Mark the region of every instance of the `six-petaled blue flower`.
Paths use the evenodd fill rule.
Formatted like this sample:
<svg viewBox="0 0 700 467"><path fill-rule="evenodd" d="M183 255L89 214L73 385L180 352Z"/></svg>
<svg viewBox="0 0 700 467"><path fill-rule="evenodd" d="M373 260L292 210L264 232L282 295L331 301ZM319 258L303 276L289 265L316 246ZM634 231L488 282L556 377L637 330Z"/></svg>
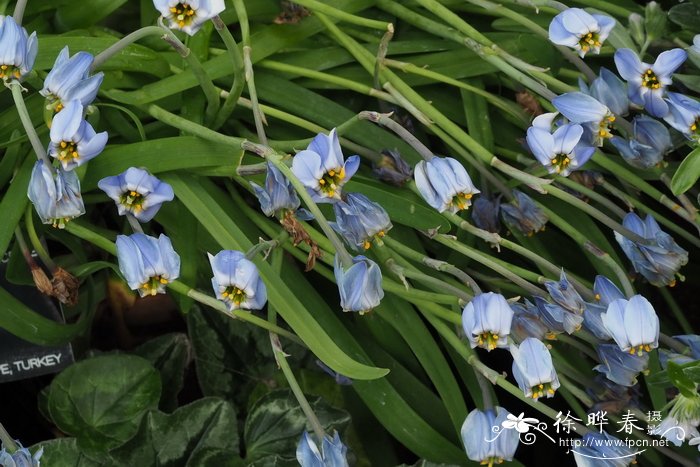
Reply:
<svg viewBox="0 0 700 467"><path fill-rule="evenodd" d="M564 116L572 122L577 124L581 124L585 131L584 142L597 146L602 146L605 139L612 136L609 130L609 125L615 121L615 117L607 106L598 101L597 99L587 94L580 92L573 92L560 95L553 99L552 103Z"/></svg>
<svg viewBox="0 0 700 467"><path fill-rule="evenodd" d="M504 296L490 292L477 295L463 308L462 319L463 328L472 348L481 347L490 351L498 347L503 348L508 348L508 336L510 332L512 319L514 314Z"/></svg>
<svg viewBox="0 0 700 467"><path fill-rule="evenodd" d="M582 58L589 52L598 54L603 43L607 38L615 25L615 20L608 16L597 14L590 14L580 8L568 8L557 15L549 25L549 40L555 44L570 47L577 51Z"/></svg>
<svg viewBox="0 0 700 467"><path fill-rule="evenodd" d="M637 375L648 367L649 354L645 353L641 356L623 351L615 344L599 344L596 350L601 363L593 369L605 375L607 379L623 386L630 387L634 386L637 382Z"/></svg>
<svg viewBox="0 0 700 467"><path fill-rule="evenodd" d="M471 204L471 200L474 194L481 193L476 188L463 165L454 159L449 157L442 158L434 157L428 161L420 161L416 166L414 172L415 183L421 195L430 206L441 212L448 211L454 213L468 208Z"/></svg>
<svg viewBox="0 0 700 467"><path fill-rule="evenodd" d="M387 213L379 204L372 201L364 195L357 193L351 193L343 200L333 205L336 217L336 222L331 224L334 229L341 234L352 247L357 250L370 248L374 237L383 237L393 226Z"/></svg>
<svg viewBox="0 0 700 467"><path fill-rule="evenodd" d="M510 350L513 357L513 363L512 367L513 375L526 397L532 397L534 400L545 396L549 398L554 396L556 390L560 385L556 371L553 365L550 353L546 346L540 340L533 338L527 338L518 346L514 344L510 346Z"/></svg>
<svg viewBox="0 0 700 467"><path fill-rule="evenodd" d="M245 256L243 252L231 250L223 250L214 256L210 254L208 256L214 276L212 280L212 286L217 298L228 305L230 312L237 309L256 310L262 309L267 301L267 289L259 274L257 266Z"/></svg>
<svg viewBox="0 0 700 467"><path fill-rule="evenodd" d="M24 28L17 24L12 16L4 16L0 15L0 78L5 82L16 80L21 80L26 74L30 72L34 64L38 48L38 42L35 31L29 36Z"/></svg>
<svg viewBox="0 0 700 467"><path fill-rule="evenodd" d="M64 228L67 222L85 213L84 205L80 190L80 184L77 174L71 171L66 172L62 168L58 168L55 172L40 160L35 163L31 176L27 195L34 205L38 215L44 224L50 224L58 228Z"/></svg>
<svg viewBox="0 0 700 467"><path fill-rule="evenodd" d="M224 0L153 0L154 6L169 23L170 28L181 30L189 35L194 35L203 25L207 21L221 13L225 8Z"/></svg>
<svg viewBox="0 0 700 467"><path fill-rule="evenodd" d="M692 140L700 140L700 102L687 96L677 93L669 92L666 101L669 106L669 112L664 119L670 126L682 133L688 138Z"/></svg>
<svg viewBox="0 0 700 467"><path fill-rule="evenodd" d="M98 187L106 193L116 203L119 215L131 214L141 222L148 222L154 217L164 202L173 200L174 194L172 187L168 184L151 175L144 169L131 167L120 175L103 178L98 183Z"/></svg>
<svg viewBox="0 0 700 467"><path fill-rule="evenodd" d="M59 160L65 170L72 170L100 154L107 143L107 132L96 133L93 128L83 117L83 107L79 101L71 101L65 105L64 109L54 116L50 131L50 138L49 155Z"/></svg>
<svg viewBox="0 0 700 467"><path fill-rule="evenodd" d="M601 67L599 75L588 86L581 78L579 81L579 86L582 92L590 95L610 109L613 114L623 116L627 114L629 110L629 100L625 83L612 72L606 68Z"/></svg>
<svg viewBox="0 0 700 467"><path fill-rule="evenodd" d="M516 229L527 236L531 236L538 232L543 231L548 220L547 215L538 207L530 196L518 190L513 190L513 200L509 203L505 203L501 205L501 215L505 224L512 228Z"/></svg>
<svg viewBox="0 0 700 467"><path fill-rule="evenodd" d="M461 429L461 436L468 458L483 465L501 464L504 460L511 461L519 444L519 432L513 429L504 429L502 425L510 413L504 408L498 406L485 410L474 409L470 412L464 422Z"/></svg>
<svg viewBox="0 0 700 467"><path fill-rule="evenodd" d="M284 210L296 211L300 205L300 201L295 190L292 185L273 164L267 163L267 171L264 188L252 182L250 183L259 202L263 212L267 217L272 216Z"/></svg>
<svg viewBox="0 0 700 467"><path fill-rule="evenodd" d="M578 314L582 314L585 308L585 303L580 295L569 281L563 269L560 272L560 281L545 281L544 284L553 300L560 306L571 312Z"/></svg>
<svg viewBox="0 0 700 467"><path fill-rule="evenodd" d="M643 114L634 118L633 123L633 138L627 140L618 136L613 136L610 141L629 164L636 167L646 169L654 167L662 161L665 154L672 149L672 144L669 132L664 124Z"/></svg>
<svg viewBox="0 0 700 467"><path fill-rule="evenodd" d="M351 156L345 162L336 131L334 128L328 135L318 134L305 150L299 152L294 156L292 164L292 171L306 187L315 202L334 202L341 199L342 187L356 172L359 167L360 160L358 155Z"/></svg>
<svg viewBox="0 0 700 467"><path fill-rule="evenodd" d="M170 239L162 234L157 238L140 233L135 233L129 236L123 235L117 235L116 245L119 268L131 289L139 292L140 296L154 295L165 292L166 285L179 277L180 267L180 256L174 251Z"/></svg>
<svg viewBox="0 0 700 467"><path fill-rule="evenodd" d="M330 435L325 435L320 449L310 433L304 431L297 446L296 457L301 467L348 467L347 457L347 448L342 442L336 431L331 439Z"/></svg>
<svg viewBox="0 0 700 467"><path fill-rule="evenodd" d="M510 305L514 313L511 326L510 334L516 343L520 343L524 340L531 337L541 340L548 338L549 330L545 324L540 320L538 308L525 298L523 303L518 302Z"/></svg>
<svg viewBox="0 0 700 467"><path fill-rule="evenodd" d="M605 314L601 317L604 325L621 350L640 356L645 352L649 352L658 346L659 328L659 320L652 305L642 295L635 295L630 300L620 299L615 300L610 303Z"/></svg>
<svg viewBox="0 0 700 467"><path fill-rule="evenodd" d="M556 129L553 134L539 126L532 126L527 131L526 141L530 149L540 163L552 174L557 174L568 177L571 171L582 166L592 156L595 149L589 146L579 144L584 132L583 127L577 124L566 124Z"/></svg>
<svg viewBox="0 0 700 467"><path fill-rule="evenodd" d="M382 275L379 266L373 261L361 255L354 257L352 266L346 269L337 254L335 260L334 272L340 296L342 311L365 313L370 311L379 305L381 300L385 296L382 287Z"/></svg>
<svg viewBox="0 0 700 467"><path fill-rule="evenodd" d="M44 85L39 94L49 99L50 107L59 112L69 101L78 100L84 107L92 103L96 96L104 76L101 72L89 77L89 73L94 58L91 54L81 51L70 57L67 45L61 51L57 57L53 67L44 80Z"/></svg>

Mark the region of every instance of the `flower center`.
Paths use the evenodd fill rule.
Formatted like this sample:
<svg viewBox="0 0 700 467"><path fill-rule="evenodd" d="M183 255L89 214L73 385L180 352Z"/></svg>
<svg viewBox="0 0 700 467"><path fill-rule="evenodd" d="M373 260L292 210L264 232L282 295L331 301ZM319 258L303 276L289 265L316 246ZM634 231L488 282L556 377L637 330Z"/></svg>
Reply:
<svg viewBox="0 0 700 467"><path fill-rule="evenodd" d="M629 353L632 355L637 354L637 356L643 356L644 352L651 352L651 346L648 344L642 344L638 346L630 348Z"/></svg>
<svg viewBox="0 0 700 467"><path fill-rule="evenodd" d="M557 173L560 173L567 168L571 164L571 160L568 154L559 154L554 157L551 160L552 165L555 167Z"/></svg>
<svg viewBox="0 0 700 467"><path fill-rule="evenodd" d="M143 289L147 294L151 295L155 295L158 293L158 289L162 286L168 284L169 281L161 275L157 275L151 277L148 281L144 282L140 287L140 289Z"/></svg>
<svg viewBox="0 0 700 467"><path fill-rule="evenodd" d="M699 115L689 127L689 129L692 134L696 134L699 133L700 125L700 117Z"/></svg>
<svg viewBox="0 0 700 467"><path fill-rule="evenodd" d="M586 34L581 36L579 42L580 49L587 53L591 48L597 48L601 47L600 38L598 32L589 32Z"/></svg>
<svg viewBox="0 0 700 467"><path fill-rule="evenodd" d="M193 18L196 14L194 9L187 3L179 3L175 6L170 8L170 11L174 20L181 28L191 23Z"/></svg>
<svg viewBox="0 0 700 467"><path fill-rule="evenodd" d="M642 86L646 87L653 90L660 89L661 85L656 75L652 69L648 69L642 76Z"/></svg>
<svg viewBox="0 0 700 467"><path fill-rule="evenodd" d="M322 177L318 182L321 187L321 191L330 197L334 197L338 188L345 177L345 168L340 168L338 169L332 169L322 176Z"/></svg>
<svg viewBox="0 0 700 467"><path fill-rule="evenodd" d="M231 301L233 303L238 307L247 297L244 291L235 286L232 285L227 287L222 294L225 300Z"/></svg>
<svg viewBox="0 0 700 467"><path fill-rule="evenodd" d="M0 78L6 80L13 77L17 79L21 78L21 73L19 68L13 65L8 65L2 64L4 65L0 65Z"/></svg>
<svg viewBox="0 0 700 467"><path fill-rule="evenodd" d="M125 191L120 197L120 204L126 207L133 212L138 212L143 209L142 205L145 199L143 195L135 191Z"/></svg>
<svg viewBox="0 0 700 467"><path fill-rule="evenodd" d="M532 392L532 398L537 399L546 395L552 395L555 393L555 389L551 385L551 381L546 383L541 383L531 388Z"/></svg>
<svg viewBox="0 0 700 467"><path fill-rule="evenodd" d="M67 223L72 219L69 217L61 217L57 218L51 219L52 225L52 227L60 229L64 229L66 224Z"/></svg>
<svg viewBox="0 0 700 467"><path fill-rule="evenodd" d="M363 244L363 249L367 250L371 248L371 243L372 237L378 237L383 238L386 234L385 230L381 230L371 237L366 239Z"/></svg>
<svg viewBox="0 0 700 467"><path fill-rule="evenodd" d="M471 203L470 201L473 196L471 193L466 193L462 192L454 196L450 204L452 206L456 206L459 210L463 210L468 208Z"/></svg>
<svg viewBox="0 0 700 467"><path fill-rule="evenodd" d="M609 130L610 124L614 122L617 118L613 115L608 115L602 119L599 124L599 129L598 134L600 138L608 138L613 137Z"/></svg>
<svg viewBox="0 0 700 467"><path fill-rule="evenodd" d="M503 463L505 459L498 457L488 457L480 462L480 465L484 465L488 467L492 467L494 465L499 465Z"/></svg>
<svg viewBox="0 0 700 467"><path fill-rule="evenodd" d="M477 335L477 342L479 346L486 349L491 350L495 349L498 345L499 336L497 333L489 331L485 331L482 333Z"/></svg>
<svg viewBox="0 0 700 467"><path fill-rule="evenodd" d="M79 158L79 154L77 151L77 144L73 142L69 141L61 141L59 144L60 149L58 152L58 159L62 162L68 160L75 160Z"/></svg>

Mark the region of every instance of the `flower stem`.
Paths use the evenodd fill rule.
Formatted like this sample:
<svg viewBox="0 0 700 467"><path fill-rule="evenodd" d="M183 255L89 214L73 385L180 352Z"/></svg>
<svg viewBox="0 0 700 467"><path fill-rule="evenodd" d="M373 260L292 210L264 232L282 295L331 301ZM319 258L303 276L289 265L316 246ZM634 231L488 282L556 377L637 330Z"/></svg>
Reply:
<svg viewBox="0 0 700 467"><path fill-rule="evenodd" d="M323 2L315 0L294 0L294 2L315 12L322 13L341 21L348 23L379 30L382 31L387 31L394 26L390 23L360 17L335 8Z"/></svg>
<svg viewBox="0 0 700 467"><path fill-rule="evenodd" d="M13 18L18 25L21 25L22 23L25 10L27 4L27 0L17 0L13 14Z"/></svg>
<svg viewBox="0 0 700 467"><path fill-rule="evenodd" d="M150 36L163 34L163 29L158 26L146 26L135 31L123 37L103 51L96 55L90 69L93 71L101 67L105 62L128 46L141 39Z"/></svg>
<svg viewBox="0 0 700 467"><path fill-rule="evenodd" d="M0 442L2 443L2 447L10 454L12 454L19 449L19 448L15 442L9 434L4 427L0 421Z"/></svg>
<svg viewBox="0 0 700 467"><path fill-rule="evenodd" d="M257 93L254 81L254 73L250 55L251 53L251 48L247 45L243 47L243 51L245 71L245 77L248 87L256 130L259 142L264 145L269 144L264 129L264 124L266 124L265 117L259 106Z"/></svg>
<svg viewBox="0 0 700 467"><path fill-rule="evenodd" d="M39 138L37 133L33 125L24 101L22 94L22 85L18 82L13 82L10 86L14 102L21 121L29 140L36 155L37 159L42 160L47 167L51 168L52 166L45 149Z"/></svg>
<svg viewBox="0 0 700 467"><path fill-rule="evenodd" d="M214 129L220 128L230 116L234 109L243 90L245 83L245 67L242 54L229 29L219 16L215 16L212 21L217 32L223 41L233 64L233 82L230 90L226 96L223 104L219 110L213 125ZM242 14L238 11L239 23L243 24ZM233 4L237 5L238 1Z"/></svg>
<svg viewBox="0 0 700 467"><path fill-rule="evenodd" d="M369 111L361 111L357 116L362 120L368 120L390 129L400 137L422 156L425 161L429 161L435 157L431 150L429 149L406 129L402 126L393 120L389 114L381 114L377 112Z"/></svg>
<svg viewBox="0 0 700 467"><path fill-rule="evenodd" d="M47 268L52 274L58 269L57 266L45 248L38 236L34 227L33 212L30 204L28 203L24 218L25 220L25 225L30 242L41 260Z"/></svg>

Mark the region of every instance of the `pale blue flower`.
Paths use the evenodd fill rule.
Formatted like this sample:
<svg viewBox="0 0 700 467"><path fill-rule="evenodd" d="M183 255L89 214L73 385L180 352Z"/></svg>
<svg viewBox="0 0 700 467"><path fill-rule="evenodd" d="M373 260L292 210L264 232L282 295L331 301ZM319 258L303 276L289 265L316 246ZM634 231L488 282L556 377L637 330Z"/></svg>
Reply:
<svg viewBox="0 0 700 467"><path fill-rule="evenodd" d="M17 24L12 16L4 16L0 15L0 78L5 82L16 80L20 80L31 71L37 54L38 46L38 42L35 31L29 36L24 28Z"/></svg>
<svg viewBox="0 0 700 467"><path fill-rule="evenodd" d="M360 254L352 259L353 265L345 269L338 255L336 253L334 270L335 278L338 285L342 310L348 312L358 312L363 315L379 305L381 300L385 296L382 287L382 275L379 266L373 261Z"/></svg>
<svg viewBox="0 0 700 467"><path fill-rule="evenodd" d="M615 344L599 344L596 350L601 363L593 369L604 374L611 381L623 386L630 387L634 386L637 382L637 375L648 367L649 354L645 353L641 356L620 350L619 346Z"/></svg>
<svg viewBox="0 0 700 467"><path fill-rule="evenodd" d="M341 441L337 431L332 438L328 435L324 436L320 451L317 445L311 434L305 431L302 435L298 444L296 452L296 457L301 467L348 467L347 457L347 448Z"/></svg>
<svg viewBox="0 0 700 467"><path fill-rule="evenodd" d="M32 456L31 452L26 448L23 448L20 443L16 441L16 443L20 448L11 454L4 449L0 450L0 466L7 467L40 467L40 460L43 454L44 448L42 447Z"/></svg>
<svg viewBox="0 0 700 467"><path fill-rule="evenodd" d="M44 81L44 86L39 93L50 100L52 107L59 111L64 107L65 103L75 100L79 101L84 107L90 104L96 96L104 76L101 72L89 77L89 73L94 59L92 54L81 51L69 58L69 49L67 45L59 53L53 66Z"/></svg>
<svg viewBox="0 0 700 467"><path fill-rule="evenodd" d="M440 212L448 211L454 213L467 208L471 205L471 200L474 194L481 193L476 188L463 165L454 159L449 157L442 158L434 157L428 161L420 161L416 166L414 172L415 183L421 195L428 204Z"/></svg>
<svg viewBox="0 0 700 467"><path fill-rule="evenodd" d="M693 39L693 45L687 49L688 57L695 65L695 66L700 68L700 34L696 34Z"/></svg>
<svg viewBox="0 0 700 467"><path fill-rule="evenodd" d="M643 114L634 118L633 123L633 139L627 140L617 136L612 137L610 141L629 164L635 167L645 169L654 167L662 161L665 154L669 152L672 148L671 138L668 129L660 122Z"/></svg>
<svg viewBox="0 0 700 467"><path fill-rule="evenodd" d="M285 210L296 211L300 205L300 201L295 190L289 181L273 164L267 163L267 171L264 188L252 182L250 183L261 206L263 213L269 217L274 215L280 211Z"/></svg>
<svg viewBox="0 0 700 467"><path fill-rule="evenodd" d="M589 432L584 435L581 441L581 445L572 450L576 463L576 467L625 467L635 462L635 456L636 452L626 446L623 441L616 438L605 432Z"/></svg>
<svg viewBox="0 0 700 467"><path fill-rule="evenodd" d="M683 64L687 57L686 51L678 48L665 51L660 53L653 65L641 61L634 51L622 47L615 52L614 58L619 74L628 82L628 96L633 103L644 107L653 117L664 118L668 112L668 105L663 99L666 87L672 83L671 75Z"/></svg>
<svg viewBox="0 0 700 467"><path fill-rule="evenodd" d="M580 329L584 319L581 313L572 312L555 303L550 303L538 296L534 296L535 302L541 320L548 328L552 334L565 332L570 335Z"/></svg>
<svg viewBox="0 0 700 467"><path fill-rule="evenodd" d="M649 352L653 349L658 347L659 327L659 320L652 305L642 295L635 295L630 300L620 299L615 300L610 303L605 314L601 317L604 325L621 350L630 353L636 353L639 357L645 352Z"/></svg>
<svg viewBox="0 0 700 467"><path fill-rule="evenodd" d="M103 178L98 183L98 187L106 193L116 203L119 215L131 214L141 222L148 222L154 217L164 202L173 201L174 195L172 187L168 184L151 175L144 169L131 167L120 175Z"/></svg>
<svg viewBox="0 0 700 467"><path fill-rule="evenodd" d="M267 292L266 287L259 275L258 268L253 262L246 258L243 252L231 250L224 250L214 255L208 254L211 267L214 274L212 285L217 298L225 303L231 311L238 309L255 310L262 309L267 301Z"/></svg>
<svg viewBox="0 0 700 467"><path fill-rule="evenodd" d="M490 351L496 348L507 348L511 324L514 313L503 295L489 292L477 295L464 307L462 315L463 328L472 348L479 347L484 348Z"/></svg>
<svg viewBox="0 0 700 467"><path fill-rule="evenodd" d="M166 285L179 277L180 267L180 257L173 249L171 241L166 235L162 234L157 238L140 233L135 233L129 236L123 235L117 235L116 246L119 268L131 289L139 292L140 296L153 295L165 292Z"/></svg>
<svg viewBox="0 0 700 467"><path fill-rule="evenodd" d="M543 340L550 336L548 327L540 320L538 308L525 298L523 303L514 303L510 305L514 313L511 326L510 334L516 343L520 343L527 338L532 337L539 340Z"/></svg>
<svg viewBox="0 0 700 467"><path fill-rule="evenodd" d="M474 223L478 228L494 233L498 233L500 230L500 224L498 214L500 210L500 195L494 198L490 198L482 195L474 201L471 216Z"/></svg>
<svg viewBox="0 0 700 467"><path fill-rule="evenodd" d="M224 0L153 0L154 6L169 23L169 28L181 30L192 37L203 25L207 21L221 13L225 8Z"/></svg>
<svg viewBox="0 0 700 467"><path fill-rule="evenodd" d="M579 145L583 132L582 126L577 124L566 124L556 129L553 134L539 126L533 126L528 129L526 139L528 146L539 162L547 169L550 174L558 174L567 177L571 171L580 167L588 161L595 151L593 147Z"/></svg>
<svg viewBox="0 0 700 467"><path fill-rule="evenodd" d="M632 263L635 271L643 276L652 284L658 286L675 285L675 277L681 267L688 262L688 252L677 245L671 236L661 230L658 224L652 216L648 214L644 221L634 213L628 213L623 220L623 226L645 239L652 241L651 245L637 243L616 232L615 237L625 253Z"/></svg>
<svg viewBox="0 0 700 467"><path fill-rule="evenodd" d="M364 195L357 193L350 193L345 200L334 204L334 209L336 217L336 222L330 224L355 250L370 249L374 237L382 237L392 228L392 224L387 213L379 204L372 201Z"/></svg>
<svg viewBox="0 0 700 467"><path fill-rule="evenodd" d="M514 228L518 230L526 236L531 236L538 232L543 231L548 220L547 215L535 203L531 197L520 191L515 189L512 191L514 199L509 203L501 204L501 215L504 221L510 228Z"/></svg>
<svg viewBox="0 0 700 467"><path fill-rule="evenodd" d="M372 172L382 181L398 186L402 186L413 177L413 170L409 164L405 161L397 150L382 150L379 162L372 162Z"/></svg>
<svg viewBox="0 0 700 467"><path fill-rule="evenodd" d="M545 281L544 284L553 300L559 305L571 312L578 314L582 314L585 307L585 302L570 282L569 282L563 269L560 272L560 281Z"/></svg>
<svg viewBox="0 0 700 467"><path fill-rule="evenodd" d="M303 184L316 202L334 202L341 199L342 187L356 172L359 167L360 160L358 155L351 156L345 162L336 132L334 128L328 135L318 134L305 150L299 152L294 156L292 164L292 171Z"/></svg>
<svg viewBox="0 0 700 467"><path fill-rule="evenodd" d="M612 338L602 320L602 316L606 313L608 307L597 303L586 303L586 307L583 313L583 327L590 332L597 338L604 341L612 339Z"/></svg>
<svg viewBox="0 0 700 467"><path fill-rule="evenodd" d="M34 166L28 187L28 196L34 205L38 215L44 224L50 224L58 228L64 228L67 222L86 213L80 191L80 183L77 175L73 172L67 172L60 168L54 172L51 167L46 166L40 159Z"/></svg>
<svg viewBox="0 0 700 467"><path fill-rule="evenodd" d="M593 80L589 87L581 78L579 81L579 86L582 92L590 95L609 108L613 114L623 116L629 112L629 99L627 95L627 87L625 83L617 77L614 73L601 66L599 76Z"/></svg>
<svg viewBox="0 0 700 467"><path fill-rule="evenodd" d="M626 298L624 294L620 290L610 279L602 275L597 275L595 278L593 289L596 301L607 308L609 304L616 300Z"/></svg>
<svg viewBox="0 0 700 467"><path fill-rule="evenodd" d="M590 14L580 8L568 8L557 15L549 25L549 40L556 44L574 48L582 59L589 51L593 53L598 54L603 43L607 38L616 23L614 19L608 16L597 14Z"/></svg>
<svg viewBox="0 0 700 467"><path fill-rule="evenodd" d="M50 137L51 141L48 152L50 156L58 159L65 170L72 170L100 154L107 143L107 131L96 134L93 128L83 117L83 106L77 101L71 101L65 105L65 108L54 116L50 130Z"/></svg>
<svg viewBox="0 0 700 467"><path fill-rule="evenodd" d="M602 146L605 139L612 136L609 129L609 125L615 121L615 117L607 106L598 101L597 99L587 94L580 92L569 92L553 98L552 104L569 120L573 123L582 125L585 131L584 138L587 144L592 144L596 146Z"/></svg>
<svg viewBox="0 0 700 467"><path fill-rule="evenodd" d="M560 385L548 348L542 342L534 338L527 338L518 346L514 344L510 346L510 350L513 357L512 373L522 391L523 390L526 397L531 397L537 399L545 396L551 399Z"/></svg>
<svg viewBox="0 0 700 467"><path fill-rule="evenodd" d="M504 460L510 461L512 460L519 444L519 433L514 429L504 429L502 424L510 414L506 409L497 406L484 411L477 409L470 411L461 428L461 436L468 458L483 465L501 464Z"/></svg>
<svg viewBox="0 0 700 467"><path fill-rule="evenodd" d="M669 112L664 119L673 128L682 133L688 138L692 140L700 141L700 102L687 96L677 93L669 92L666 101L669 106Z"/></svg>

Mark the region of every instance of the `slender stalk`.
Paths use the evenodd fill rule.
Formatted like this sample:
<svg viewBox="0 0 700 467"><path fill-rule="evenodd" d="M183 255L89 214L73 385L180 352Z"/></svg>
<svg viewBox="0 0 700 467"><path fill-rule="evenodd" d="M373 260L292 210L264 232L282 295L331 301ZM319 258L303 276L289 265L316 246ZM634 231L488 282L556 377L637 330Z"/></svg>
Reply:
<svg viewBox="0 0 700 467"><path fill-rule="evenodd" d="M254 81L254 73L252 63L250 56L251 50L250 46L244 46L243 50L245 71L245 77L248 87L253 113L256 130L259 142L264 145L268 144L264 129L265 117L260 108L256 89Z"/></svg>
<svg viewBox="0 0 700 467"><path fill-rule="evenodd" d="M460 289L439 279L421 272L401 267L397 263L390 258L385 263L393 272L401 277L403 277L415 280L431 286L437 290L441 290L466 302L470 301L473 297Z"/></svg>
<svg viewBox="0 0 700 467"><path fill-rule="evenodd" d="M19 448L15 442L0 422L0 442L2 443L2 447L10 454L12 454L19 449Z"/></svg>
<svg viewBox="0 0 700 467"><path fill-rule="evenodd" d="M123 37L103 51L96 55L90 68L93 71L101 67L105 62L125 48L143 38L156 35L163 36L163 29L158 26L146 26L135 31Z"/></svg>
<svg viewBox="0 0 700 467"><path fill-rule="evenodd" d="M140 223L131 213L127 212L126 214L126 218L132 229L135 233L139 233L143 234L144 232L142 227Z"/></svg>
<svg viewBox="0 0 700 467"><path fill-rule="evenodd" d="M245 83L245 67L242 54L231 33L226 25L219 16L215 16L212 21L217 32L225 44L227 52L233 64L233 82L229 92L227 94L214 122L214 129L220 128L230 116L234 109L236 104L242 93ZM239 22L242 24L241 14L239 12Z"/></svg>
<svg viewBox="0 0 700 467"><path fill-rule="evenodd" d="M296 3L309 9L317 13L322 13L341 21L356 25L384 31L388 30L394 26L390 23L360 17L335 8L323 2L315 0L295 0Z"/></svg>
<svg viewBox="0 0 700 467"><path fill-rule="evenodd" d="M622 219L626 214L626 212L606 197L593 190L582 185L567 177L560 177L555 181L580 193L604 206L616 216Z"/></svg>
<svg viewBox="0 0 700 467"><path fill-rule="evenodd" d="M25 225L30 242L41 260L50 272L53 273L57 270L57 266L45 248L38 236L35 229L31 204L29 204L26 209L24 218L25 220Z"/></svg>
<svg viewBox="0 0 700 467"><path fill-rule="evenodd" d="M23 18L27 3L27 0L17 0L13 14L13 18L18 25L22 25Z"/></svg>
<svg viewBox="0 0 700 467"><path fill-rule="evenodd" d="M414 149L427 161L429 161L435 157L432 151L428 148L407 130L402 126L393 120L389 115L371 111L361 111L357 116L362 120L368 120L390 129L400 137Z"/></svg>
<svg viewBox="0 0 700 467"><path fill-rule="evenodd" d="M52 166L43 144L42 144L34 127L23 99L22 92L22 85L18 82L13 82L10 86L14 102L22 124L29 139L36 156L39 160L43 161L46 166L51 168Z"/></svg>

